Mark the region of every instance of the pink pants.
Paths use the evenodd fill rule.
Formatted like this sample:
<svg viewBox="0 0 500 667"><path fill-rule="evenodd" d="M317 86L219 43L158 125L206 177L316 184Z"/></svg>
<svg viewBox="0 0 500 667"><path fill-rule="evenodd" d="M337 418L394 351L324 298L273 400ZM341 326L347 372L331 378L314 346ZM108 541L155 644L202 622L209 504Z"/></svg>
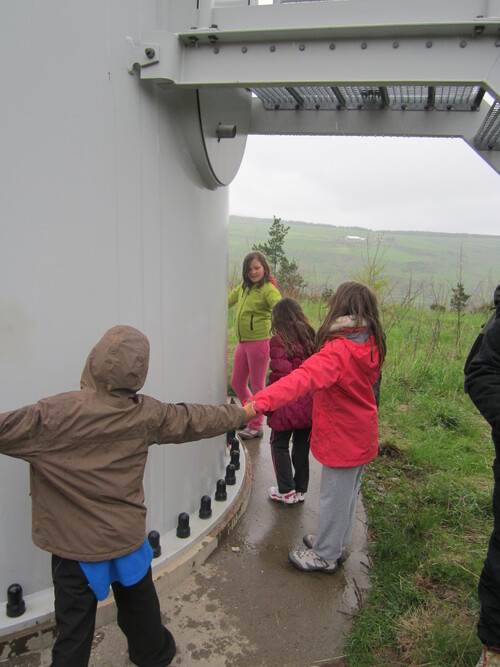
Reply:
<svg viewBox="0 0 500 667"><path fill-rule="evenodd" d="M234 356L231 380L231 385L242 404L258 391L265 387L265 383L269 360L269 340L238 342ZM264 418L264 414L259 414L247 424L249 429L256 430L261 429ZM251 392L249 389L248 382L250 378Z"/></svg>

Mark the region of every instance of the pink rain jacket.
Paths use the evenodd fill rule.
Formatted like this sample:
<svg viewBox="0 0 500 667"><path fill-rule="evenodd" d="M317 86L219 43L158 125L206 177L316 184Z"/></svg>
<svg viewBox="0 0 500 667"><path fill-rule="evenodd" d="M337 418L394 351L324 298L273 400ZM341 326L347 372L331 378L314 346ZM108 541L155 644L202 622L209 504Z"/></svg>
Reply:
<svg viewBox="0 0 500 667"><path fill-rule="evenodd" d="M314 394L313 407L313 421L310 445L313 455L321 463L330 467L352 467L367 463L376 457L378 449L378 418L373 386L380 375L379 354L375 340L372 335L364 343L344 338L339 338L326 342L320 351L305 360L299 368L277 382L256 393L254 398L258 413L276 409L307 394Z"/></svg>

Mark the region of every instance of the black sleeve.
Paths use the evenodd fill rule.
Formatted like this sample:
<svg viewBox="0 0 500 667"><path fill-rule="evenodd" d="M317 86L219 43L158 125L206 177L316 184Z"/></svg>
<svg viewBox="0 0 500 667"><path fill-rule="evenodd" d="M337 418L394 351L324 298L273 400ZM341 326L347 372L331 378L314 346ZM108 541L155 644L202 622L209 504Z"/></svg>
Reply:
<svg viewBox="0 0 500 667"><path fill-rule="evenodd" d="M483 416L494 429L495 431L500 432L500 301L500 291L497 286L495 293L496 314L491 326L485 332L478 352L470 361L467 370L467 375L465 383L466 390L471 399Z"/></svg>

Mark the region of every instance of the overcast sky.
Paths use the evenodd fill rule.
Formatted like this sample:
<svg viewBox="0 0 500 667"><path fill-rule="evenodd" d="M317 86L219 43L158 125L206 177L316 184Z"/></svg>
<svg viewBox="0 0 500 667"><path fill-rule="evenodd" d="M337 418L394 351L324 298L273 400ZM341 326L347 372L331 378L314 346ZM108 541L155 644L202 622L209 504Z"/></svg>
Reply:
<svg viewBox="0 0 500 667"><path fill-rule="evenodd" d="M432 139L412 138L249 136L242 164L230 187L230 214L270 218L275 215L284 219L344 226L359 226L372 230L407 230L476 233L500 235L500 176L460 139Z"/></svg>

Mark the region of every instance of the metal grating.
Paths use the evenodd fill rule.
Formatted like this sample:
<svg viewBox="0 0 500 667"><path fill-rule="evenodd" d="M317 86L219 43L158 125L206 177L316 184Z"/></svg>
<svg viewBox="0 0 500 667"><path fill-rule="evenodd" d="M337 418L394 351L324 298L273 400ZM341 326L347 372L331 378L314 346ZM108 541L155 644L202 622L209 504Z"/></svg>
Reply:
<svg viewBox="0 0 500 667"><path fill-rule="evenodd" d="M438 110L450 110L463 111L474 110L479 107L478 97L480 93L480 86L436 86L435 91L435 95L434 108Z"/></svg>
<svg viewBox="0 0 500 667"><path fill-rule="evenodd" d="M475 138L475 144L478 149L483 150L500 150L500 102L495 102L491 107L489 112Z"/></svg>
<svg viewBox="0 0 500 667"><path fill-rule="evenodd" d="M261 100L266 110L330 110L344 108L350 110L372 110L389 108L393 110L411 110L418 111L432 109L440 111L475 111L479 106L485 91L478 85L456 86L429 86L423 85L373 86L320 86L255 88L251 91Z"/></svg>

